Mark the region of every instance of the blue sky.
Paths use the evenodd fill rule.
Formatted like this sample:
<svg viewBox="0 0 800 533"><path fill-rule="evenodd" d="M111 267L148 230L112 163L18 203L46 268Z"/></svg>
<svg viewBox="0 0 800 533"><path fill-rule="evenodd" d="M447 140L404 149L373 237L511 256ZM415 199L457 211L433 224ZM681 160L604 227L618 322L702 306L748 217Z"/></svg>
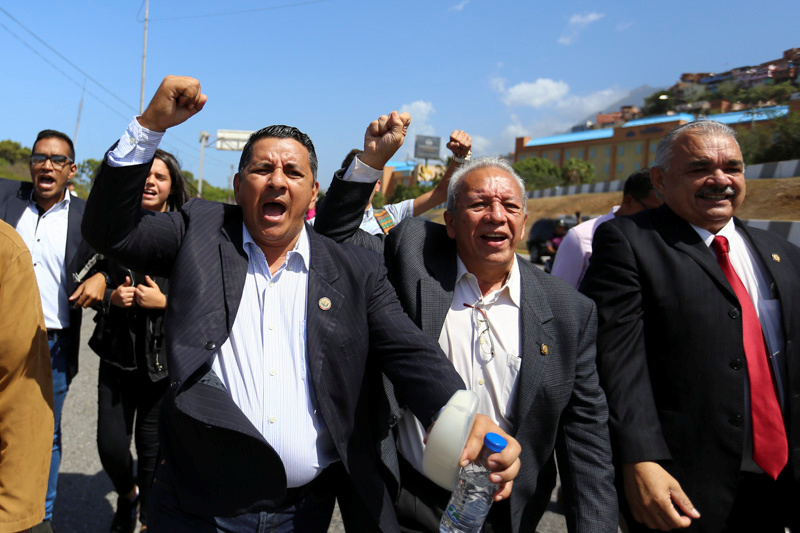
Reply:
<svg viewBox="0 0 800 533"><path fill-rule="evenodd" d="M703 0L662 2L525 2L474 0L367 2L336 0L234 0L228 2L151 0L144 105L167 73L198 77L209 100L203 112L168 133L161 147L177 154L186 169L199 173L199 131L208 130L214 138L218 129L253 130L277 122L297 126L313 138L320 161L320 179L323 189L349 149L361 146L367 122L396 108L412 113L410 136L398 156L412 155L414 134L447 137L453 129L464 129L474 137L474 152L481 156L512 152L516 135L540 136L562 131L641 85L668 87L684 72L717 71L779 58L783 50L800 45L796 24L800 10L793 2L766 0L757 3L734 0L722 4ZM61 2L45 0L37 2L6 2L0 6L0 40L4 61L0 95L0 139L12 139L30 147L39 129L52 128L74 135L85 74L100 84L88 79L76 144L77 160L100 157L139 109L144 2ZM225 186L239 154L211 149L205 152L204 179L214 185ZM47 48L41 41L56 49L66 60Z"/></svg>

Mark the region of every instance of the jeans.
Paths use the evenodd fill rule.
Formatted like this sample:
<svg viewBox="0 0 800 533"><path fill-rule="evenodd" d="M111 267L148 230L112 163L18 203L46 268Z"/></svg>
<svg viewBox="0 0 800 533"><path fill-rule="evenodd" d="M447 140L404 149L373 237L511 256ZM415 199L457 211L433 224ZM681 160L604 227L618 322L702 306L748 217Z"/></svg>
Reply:
<svg viewBox="0 0 800 533"><path fill-rule="evenodd" d="M55 426L52 452L45 506L45 520L51 520L57 491L58 476L61 459L62 444L61 437L61 417L65 399L69 387L68 370L68 352L69 340L67 336L60 336L56 339L48 341L51 357L53 382L54 420Z"/></svg>
<svg viewBox="0 0 800 533"><path fill-rule="evenodd" d="M157 467L151 495L148 533L289 533L293 532L312 533L326 533L330 524L335 502L336 483L327 483L318 490L310 490L303 497L292 503L272 512L254 512L232 517L205 516L188 513L180 509L176 495L169 478L170 472L164 460ZM213 468L213 458L209 458L210 464Z"/></svg>

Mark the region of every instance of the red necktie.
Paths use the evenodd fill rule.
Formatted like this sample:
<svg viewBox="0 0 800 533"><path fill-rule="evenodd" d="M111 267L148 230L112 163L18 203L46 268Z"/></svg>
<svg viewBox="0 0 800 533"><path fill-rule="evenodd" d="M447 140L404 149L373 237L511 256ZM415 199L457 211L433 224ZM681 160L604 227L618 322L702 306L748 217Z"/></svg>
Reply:
<svg viewBox="0 0 800 533"><path fill-rule="evenodd" d="M717 260L723 272L733 289L741 307L744 349L746 358L750 384L750 396L753 436L753 460L768 474L775 480L788 462L788 444L782 415L772 378L761 325L749 294L733 268L729 256L729 244L727 238L722 236L715 236L712 246L717 255Z"/></svg>

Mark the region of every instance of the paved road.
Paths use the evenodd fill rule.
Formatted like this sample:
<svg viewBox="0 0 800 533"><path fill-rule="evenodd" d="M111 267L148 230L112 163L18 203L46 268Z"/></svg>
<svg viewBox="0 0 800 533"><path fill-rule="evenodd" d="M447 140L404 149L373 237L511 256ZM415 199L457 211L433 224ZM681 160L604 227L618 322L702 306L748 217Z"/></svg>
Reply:
<svg viewBox="0 0 800 533"><path fill-rule="evenodd" d="M99 359L86 345L94 325L94 311L84 312L82 336L80 371L72 383L65 404L62 419L63 451L57 498L54 511L54 525L58 533L99 533L108 532L116 506L116 494L110 481L102 469L96 446L97 403L97 376ZM565 533L566 529L564 517L558 511L558 506L554 499L537 529L537 533ZM344 529L337 511L328 533L343 533Z"/></svg>

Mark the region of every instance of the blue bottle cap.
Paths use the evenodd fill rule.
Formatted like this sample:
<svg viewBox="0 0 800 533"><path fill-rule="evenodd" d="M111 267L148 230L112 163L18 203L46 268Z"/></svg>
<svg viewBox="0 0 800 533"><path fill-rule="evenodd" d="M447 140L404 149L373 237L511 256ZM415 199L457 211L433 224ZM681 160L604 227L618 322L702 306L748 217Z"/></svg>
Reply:
<svg viewBox="0 0 800 533"><path fill-rule="evenodd" d="M486 433L484 440L484 446L490 450L495 453L501 452L507 445L506 439L499 435L495 433Z"/></svg>

